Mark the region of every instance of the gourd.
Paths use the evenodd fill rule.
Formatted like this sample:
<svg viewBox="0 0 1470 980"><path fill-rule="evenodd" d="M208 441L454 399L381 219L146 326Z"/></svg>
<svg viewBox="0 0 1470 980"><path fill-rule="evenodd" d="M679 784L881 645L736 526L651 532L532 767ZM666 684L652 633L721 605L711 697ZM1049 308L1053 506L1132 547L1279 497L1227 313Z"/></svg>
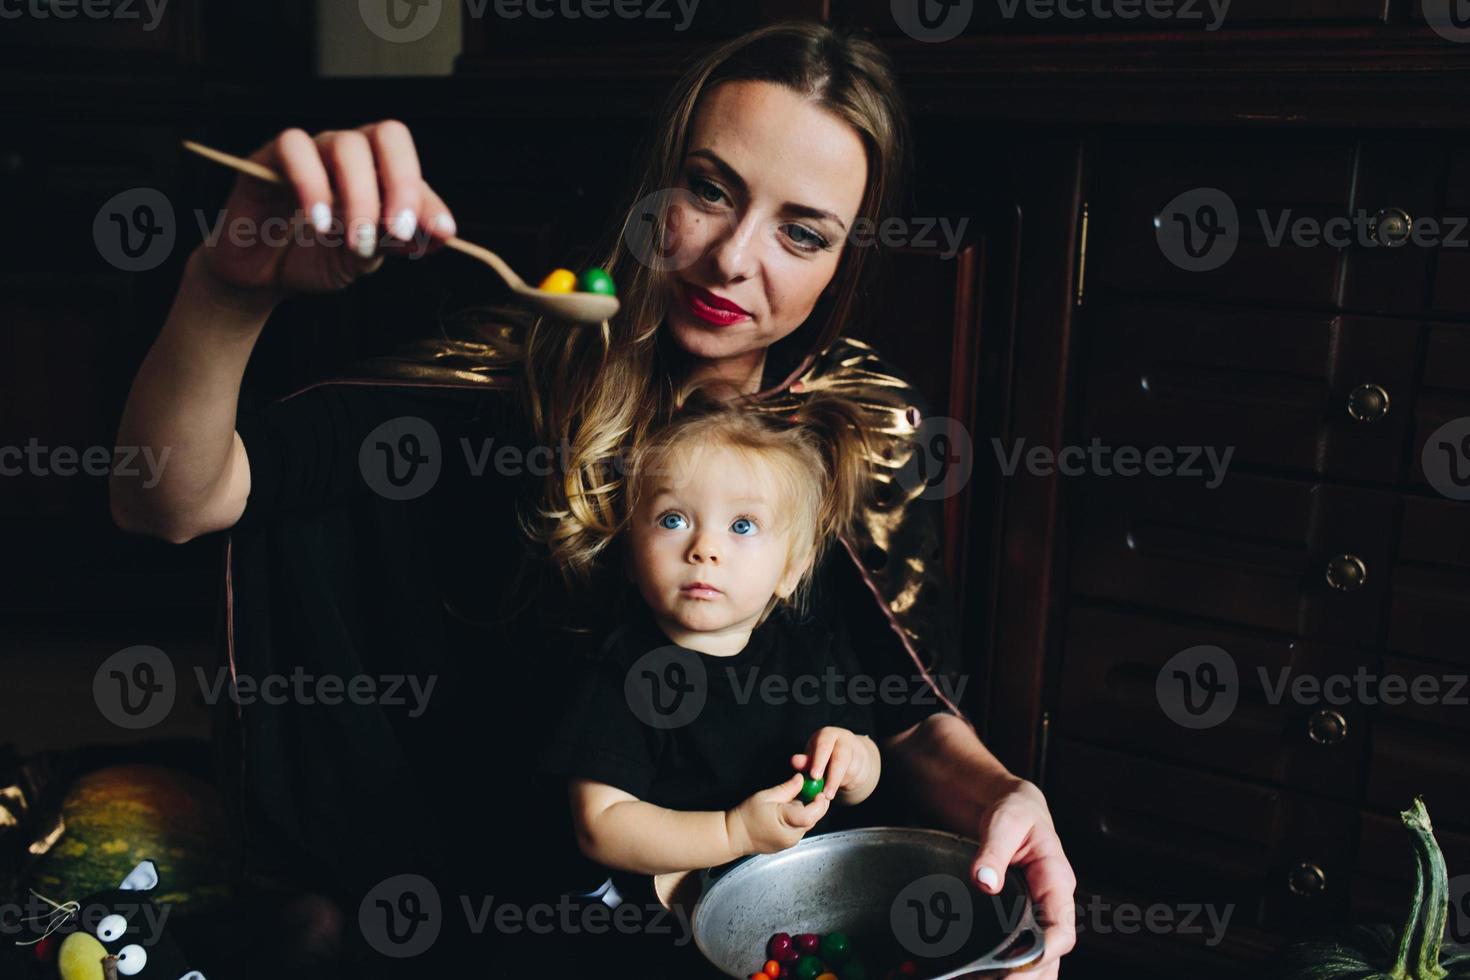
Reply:
<svg viewBox="0 0 1470 980"><path fill-rule="evenodd" d="M1296 943L1284 952L1282 980L1470 980L1470 946L1441 945L1448 915L1448 889L1447 870L1422 799L1416 798L1411 809L1400 812L1401 819L1412 835L1416 867L1416 884L1409 914L1401 933L1386 925L1357 926L1338 939Z"/></svg>

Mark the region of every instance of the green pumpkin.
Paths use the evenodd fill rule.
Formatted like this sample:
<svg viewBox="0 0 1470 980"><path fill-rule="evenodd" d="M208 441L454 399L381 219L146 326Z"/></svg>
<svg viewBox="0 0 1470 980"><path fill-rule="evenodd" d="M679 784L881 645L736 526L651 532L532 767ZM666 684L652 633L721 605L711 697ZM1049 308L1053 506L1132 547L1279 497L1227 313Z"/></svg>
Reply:
<svg viewBox="0 0 1470 980"><path fill-rule="evenodd" d="M1416 865L1416 886L1409 914L1401 932L1384 925L1355 927L1337 940L1305 942L1293 945L1283 952L1283 980L1470 980L1470 947L1441 944L1448 916L1448 879L1446 867L1422 799L1416 797L1412 809L1401 812L1401 819L1412 834Z"/></svg>

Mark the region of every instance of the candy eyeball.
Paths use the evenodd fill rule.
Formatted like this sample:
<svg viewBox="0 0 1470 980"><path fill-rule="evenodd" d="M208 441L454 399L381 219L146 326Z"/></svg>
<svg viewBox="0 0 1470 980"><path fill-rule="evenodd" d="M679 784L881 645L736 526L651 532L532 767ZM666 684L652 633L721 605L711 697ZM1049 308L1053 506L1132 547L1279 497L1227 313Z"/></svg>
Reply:
<svg viewBox="0 0 1470 980"><path fill-rule="evenodd" d="M99 921L96 932L97 937L104 943L111 943L122 937L128 926L128 922L122 915L114 914L109 914Z"/></svg>
<svg viewBox="0 0 1470 980"><path fill-rule="evenodd" d="M118 951L116 966L118 974L125 976L132 976L141 973L147 965L147 953L141 945L131 944Z"/></svg>

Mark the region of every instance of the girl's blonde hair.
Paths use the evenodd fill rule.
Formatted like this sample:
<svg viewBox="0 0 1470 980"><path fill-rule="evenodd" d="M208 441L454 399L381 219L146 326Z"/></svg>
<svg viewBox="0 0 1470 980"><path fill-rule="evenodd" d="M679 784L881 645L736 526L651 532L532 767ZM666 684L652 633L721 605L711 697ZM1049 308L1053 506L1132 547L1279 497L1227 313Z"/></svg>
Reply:
<svg viewBox="0 0 1470 980"><path fill-rule="evenodd" d="M645 263L630 249L629 238L647 226L647 204L679 186L694 117L702 97L719 84L747 79L781 85L850 123L865 144L868 180L856 220L876 223L899 211L907 177L908 123L888 56L866 36L813 22L787 21L761 27L731 40L699 59L678 81L662 107L643 155L642 173L629 198L625 222L596 253L618 287L620 313L599 327L577 326L504 306L484 312L499 325L481 332L498 357L521 361L523 409L539 443L565 448L565 465L548 475L538 494L522 500L519 523L570 585L589 582L625 513L623 478L614 462L672 418L679 390L688 374L687 356L663 336L669 273ZM845 248L829 289L804 324L785 340L804 351L824 349L873 305L879 248ZM653 223L653 248L664 254L662 214Z"/></svg>
<svg viewBox="0 0 1470 980"><path fill-rule="evenodd" d="M742 409L735 401L716 397L711 387L686 389L674 419L638 445L626 460L628 503L621 527L630 523L660 476L676 483L698 465L702 452L719 447L734 450L752 464L765 467L776 489L777 532L785 532L789 546L786 568L803 567L802 576L788 597L772 596L761 617L761 622L783 600L802 618L808 614L812 575L837 537L846 533L871 491L870 448L860 408L848 400L828 395L810 397L793 415L784 417Z"/></svg>

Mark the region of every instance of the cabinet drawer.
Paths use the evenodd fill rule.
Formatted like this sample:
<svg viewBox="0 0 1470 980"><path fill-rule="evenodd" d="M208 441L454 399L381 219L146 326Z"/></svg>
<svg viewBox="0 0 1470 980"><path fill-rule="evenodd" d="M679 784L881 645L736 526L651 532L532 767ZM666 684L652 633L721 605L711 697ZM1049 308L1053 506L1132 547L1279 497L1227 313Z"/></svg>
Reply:
<svg viewBox="0 0 1470 980"><path fill-rule="evenodd" d="M1384 674L1404 678L1407 690L1395 690L1378 705L1372 745L1369 755L1366 800L1374 806L1393 812L1406 808L1415 795L1425 796L1437 828L1442 825L1470 831L1470 796L1460 790L1470 781L1470 757L1463 748L1470 742L1470 687L1466 683L1466 667L1444 663L1392 657L1385 659ZM1415 692L1414 680L1422 678L1425 686ZM1458 869L1470 873L1470 864Z"/></svg>
<svg viewBox="0 0 1470 980"><path fill-rule="evenodd" d="M1156 763L1063 738L1052 747L1046 788L1061 836L1078 875L1093 887L1102 887L1142 903L1197 903L1217 908L1232 907L1234 925L1294 929L1330 921L1345 904L1357 813L1350 807L1199 772L1190 768Z"/></svg>
<svg viewBox="0 0 1470 980"><path fill-rule="evenodd" d="M1244 464L1395 484L1402 476L1405 443L1410 429L1419 328L1415 322L1382 318L1125 304L1093 310L1087 317L1090 350L1086 415L1088 432L1111 444L1234 446L1233 465Z"/></svg>
<svg viewBox="0 0 1470 980"><path fill-rule="evenodd" d="M1233 474L1211 491L1202 480L1183 477L1089 478L1080 487L1081 517L1072 569L1072 588L1088 596L1128 602L1354 647L1373 646L1381 638L1396 499L1391 493ZM1346 589L1334 588L1328 581L1329 569Z"/></svg>
<svg viewBox="0 0 1470 980"><path fill-rule="evenodd" d="M1435 256L1433 291L1433 309L1457 313L1470 313L1470 248L1463 243L1470 235L1470 229L1460 233L1461 247L1436 249ZM1451 151L1443 209L1447 220L1470 218L1470 147L1460 146Z"/></svg>
<svg viewBox="0 0 1470 980"><path fill-rule="evenodd" d="M1362 759L1369 740L1368 712L1358 704L1339 704L1336 690L1299 701L1292 683L1298 679L1353 674L1359 665L1376 669L1376 661L1350 650L1285 637L1174 622L1079 605L1070 612L1063 656L1064 670L1055 722L1059 733L1189 765L1348 799L1362 794ZM1221 666L1219 652L1196 653L1194 647L1217 646L1228 659ZM1223 688L1214 696L1200 686L1202 679ZM1218 673L1203 674L1205 656L1209 657Z"/></svg>
<svg viewBox="0 0 1470 980"><path fill-rule="evenodd" d="M1392 584L1387 645L1392 651L1432 660L1455 663L1463 669L1470 669L1470 653L1465 642L1465 624L1470 621L1470 503L1432 498L1407 497L1404 502L1403 520Z"/></svg>
<svg viewBox="0 0 1470 980"><path fill-rule="evenodd" d="M1089 298L1094 292L1198 297L1235 303L1255 303L1293 307L1330 307L1335 305L1340 268L1340 253L1331 247L1293 245L1289 236L1272 245L1257 211L1264 210L1277 222L1282 211L1290 208L1290 219L1309 218L1322 221L1348 213L1356 150L1351 139L1309 141L1254 132L1229 139L1170 138L1107 141L1099 146L1091 185L1087 285ZM1229 227L1218 192L1227 196L1235 211L1238 240L1230 253L1224 237L1210 238L1207 229L1216 222ZM1186 246L1198 252L1200 268L1187 268L1182 263Z"/></svg>

